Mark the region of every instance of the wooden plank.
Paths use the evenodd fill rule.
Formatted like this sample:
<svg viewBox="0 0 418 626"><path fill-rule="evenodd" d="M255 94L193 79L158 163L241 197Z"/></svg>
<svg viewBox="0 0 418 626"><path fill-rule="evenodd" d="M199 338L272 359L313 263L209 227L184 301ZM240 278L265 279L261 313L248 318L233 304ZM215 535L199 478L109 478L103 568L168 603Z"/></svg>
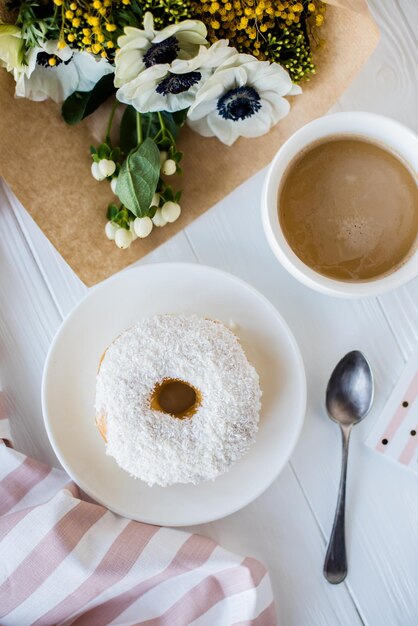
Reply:
<svg viewBox="0 0 418 626"><path fill-rule="evenodd" d="M271 578L275 596L279 625L284 626L355 626L363 623L345 586L331 587L322 576L323 554L323 538L292 469L289 464L269 489L251 504L241 511L222 520L198 527L193 530L212 537L229 549L244 554L248 554L260 559L268 568Z"/></svg>
<svg viewBox="0 0 418 626"><path fill-rule="evenodd" d="M0 237L0 253L4 260L5 271L0 275L0 296L9 303L0 310L0 334L3 357L0 379L12 406L16 446L41 459L57 464L43 429L40 407L40 381L43 362L50 342L64 315L84 292L71 270L59 256L21 207L12 202L13 210L4 195L1 199L0 233L13 232L13 241ZM244 524L237 518L239 527L244 526L245 532L237 532L234 516L228 518L230 524L225 526L220 522L201 529L206 534L223 542L226 547L267 560L270 568L277 593L278 608L282 623L298 626L316 624L333 625L339 615L344 623L355 626L361 623L352 600L344 587L332 593L319 573L323 542L319 529L300 486L288 467L277 484L246 510ZM154 251L146 260L150 262L177 260L193 262L196 258L184 233L172 239L164 246ZM273 510L277 507L282 512L279 537L268 519L264 522L263 542L257 541L260 518L260 502L266 501ZM306 596L306 602L297 602L301 590ZM14 315L15 301L19 301L19 316ZM273 550L267 549L270 538L276 542ZM311 573L306 576L307 567Z"/></svg>
<svg viewBox="0 0 418 626"><path fill-rule="evenodd" d="M267 295L284 314L301 346L309 376L309 409L304 432L290 464L267 492L240 513L200 529L230 548L262 558L271 570L281 622L289 626L357 625L356 605L365 624L415 626L418 609L416 590L418 579L416 477L364 447L363 440L389 394L418 335L417 281L394 293L361 302L334 300L314 293L299 285L278 265L263 239L259 217L259 194L264 173L260 173L174 239L157 250L145 262L169 260L201 261L239 274ZM7 210L5 199L0 196L0 261L0 325L1 349L0 378L16 410L15 428L21 448L42 458L53 460L42 426L39 403L40 374L47 346L62 317L83 293L61 260L21 209ZM360 346L371 360L376 375L376 402L373 414L354 432L349 471L347 529L350 570L347 585L330 588L321 576L322 561L334 511L340 459L338 430L324 415L323 400L326 381L335 362L346 350ZM384 33L378 50L336 106L337 110L362 109L385 113L417 129L416 105L418 98L417 37L413 28L418 19L418 6L414 0L382 2L374 0L370 6ZM16 228L16 218L27 236Z"/></svg>
<svg viewBox="0 0 418 626"><path fill-rule="evenodd" d="M45 434L41 410L41 382L43 366L49 346L63 319L87 291L85 287L42 233L20 204L0 181L0 260L1 264L0 281L0 382L12 406L15 441L17 448L34 457L59 465ZM150 255L149 262L180 260L193 262L195 258L184 233L180 233L167 242L165 249L158 248Z"/></svg>
<svg viewBox="0 0 418 626"><path fill-rule="evenodd" d="M322 536L322 558L325 552L325 540L329 535L335 507L340 467L340 440L337 426L326 417L324 407L325 387L332 369L341 356L351 349L362 349L370 361L376 377L376 401L374 411L353 433L347 501L347 530L350 564L347 586L355 599L360 613L366 623L413 625L418 609L418 600L411 592L410 580L416 579L417 554L408 542L400 541L393 545L394 527L418 542L418 528L413 521L418 513L418 502L412 503L417 478L408 474L401 468L393 467L364 446L363 441L402 370L404 359L395 337L377 299L347 300L330 298L312 291L297 282L279 265L266 245L259 212L259 193L263 176L261 172L205 216L187 228L187 235L200 262L226 269L250 282L266 295L284 315L299 342L308 374L308 412L301 439L293 456L291 465L318 522ZM264 532L264 519L269 518L269 528L273 535L281 520L279 507L272 515L259 506L254 524L260 523L260 533ZM239 537L246 534L247 517L245 511L237 514L235 531ZM396 600L389 587L395 577L399 582L396 587ZM311 575L322 577L321 564ZM384 594L374 592L376 584L385 590ZM404 501L405 493L409 495L407 508ZM405 520L406 511L413 516ZM388 508L388 500L395 506ZM219 529L226 522L219 521ZM245 516L240 524L239 515Z"/></svg>

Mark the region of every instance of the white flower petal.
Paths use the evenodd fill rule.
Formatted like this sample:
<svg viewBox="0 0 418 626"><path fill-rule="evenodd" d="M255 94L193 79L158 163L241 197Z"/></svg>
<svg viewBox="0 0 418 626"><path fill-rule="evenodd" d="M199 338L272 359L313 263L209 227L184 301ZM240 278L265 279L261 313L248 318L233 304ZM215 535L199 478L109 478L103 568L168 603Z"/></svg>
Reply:
<svg viewBox="0 0 418 626"><path fill-rule="evenodd" d="M202 38L206 40L207 30L205 25L199 20L184 20L184 21L174 24L169 25L155 35L153 42L158 43L174 35L178 41L184 40L186 38L193 43L199 43Z"/></svg>
<svg viewBox="0 0 418 626"><path fill-rule="evenodd" d="M208 125L213 135L217 137L221 142L229 146L230 146L239 138L239 134L236 128L236 124L224 119L219 114L215 113L207 117Z"/></svg>
<svg viewBox="0 0 418 626"><path fill-rule="evenodd" d="M86 52L73 51L68 46L59 50L56 42L47 41L42 47L33 48L28 58L28 66L24 73L18 77L15 93L17 97L25 97L36 101L40 101L50 98L56 102L61 102L75 91L90 91L103 75L114 72L112 66L104 59L96 60L94 56ZM62 59L67 57L67 61L63 61L54 66L44 66L36 62L39 53L50 54Z"/></svg>
<svg viewBox="0 0 418 626"><path fill-rule="evenodd" d="M180 94L169 94L165 99L161 97L158 104L154 104L152 109L147 108L150 102L157 103L156 95L145 92L155 90L158 84L151 87L151 79L148 75L145 80L146 86L141 81L137 82L143 74L159 68L164 68L163 75L167 76L169 71L184 74L199 68L197 63L189 67L184 64L199 55L200 50L206 49L208 43L206 39L207 30L204 24L198 20L187 20L169 26L160 31L153 31L152 16L147 14L144 24L144 30L128 27L124 28L124 34L117 40L120 48L115 57L115 86L120 88L117 97L122 101L135 107L139 111L161 110L176 111L178 106L185 108L192 104L193 99L189 93L185 93L184 97ZM177 56L172 63L159 63L146 67L144 60L145 56L152 46L157 46L171 37L175 37L179 50L173 50L166 56L169 60L172 51ZM216 66L227 57L226 52L221 52L222 46L216 46L215 50L219 59L210 61L208 56L202 57L205 62L205 69ZM152 61L158 59L158 48L154 47ZM178 72L172 68L176 61L182 62ZM195 88L192 93L196 92Z"/></svg>
<svg viewBox="0 0 418 626"><path fill-rule="evenodd" d="M281 96L293 92L293 86L287 72L278 65L259 61L250 55L236 53L219 66L198 91L195 100L188 113L188 123L191 128L204 136L214 136L227 145L232 145L239 136L256 137L267 133L273 125L288 113L291 104Z"/></svg>
<svg viewBox="0 0 418 626"><path fill-rule="evenodd" d="M148 12L145 13L143 21L143 26L146 33L153 34L154 32L154 21L152 13L148 11Z"/></svg>
<svg viewBox="0 0 418 626"><path fill-rule="evenodd" d="M136 50L134 51L128 51L123 53L119 58L115 68L115 86L120 87L137 77L139 73L145 69L145 66L142 60L142 55ZM116 56L121 53L117 53Z"/></svg>
<svg viewBox="0 0 418 626"><path fill-rule="evenodd" d="M188 119L193 121L201 119L205 117L217 109L217 103L219 99L225 91L222 87L222 85L214 84L204 91L204 87L197 92L195 100L191 106L188 113Z"/></svg>
<svg viewBox="0 0 418 626"><path fill-rule="evenodd" d="M53 68L38 66L33 72L30 77L23 76L16 85L16 96L20 96L36 101L43 101L49 98L58 103L63 101L72 93L77 90L78 82L78 74L75 67L64 66L66 71L62 72L59 67Z"/></svg>
<svg viewBox="0 0 418 626"><path fill-rule="evenodd" d="M192 120L188 118L187 121L188 126L194 131L202 136L207 137L211 137L215 135L211 130L208 124L208 117L204 117L200 119Z"/></svg>
<svg viewBox="0 0 418 626"><path fill-rule="evenodd" d="M274 90L280 95L286 95L291 87L290 77L283 79L281 75L279 76L273 72L262 72L259 76L254 72L249 72L249 81L252 87L261 92L268 90Z"/></svg>
<svg viewBox="0 0 418 626"><path fill-rule="evenodd" d="M252 138L260 136L267 133L272 127L274 122L269 114L269 111L265 109L260 109L255 115L251 117L236 123L236 131L240 137L241 136L248 138Z"/></svg>
<svg viewBox="0 0 418 626"><path fill-rule="evenodd" d="M289 95L298 95L302 94L302 90L300 86L293 83L291 89L288 94Z"/></svg>
<svg viewBox="0 0 418 626"><path fill-rule="evenodd" d="M78 84L75 90L82 91L90 91L102 76L113 72L113 68L106 59L97 59L92 55L86 52L74 52L72 60L69 65L73 64L76 68L78 73ZM58 69L62 68L61 64Z"/></svg>
<svg viewBox="0 0 418 626"><path fill-rule="evenodd" d="M264 103L270 103L271 107L273 122L276 123L288 114L290 109L290 103L284 98L280 96L275 93L270 91L263 94L263 99Z"/></svg>
<svg viewBox="0 0 418 626"><path fill-rule="evenodd" d="M189 108L194 102L197 91L204 80L209 74L209 70L200 71L201 77L199 81L194 83L185 91L178 93L170 93L164 94L157 91L159 86L162 81L170 77L169 65L155 65L143 71L138 77L118 89L117 94L118 100L127 104L131 104L137 111L145 113L148 112L164 111L173 112Z"/></svg>
<svg viewBox="0 0 418 626"><path fill-rule="evenodd" d="M256 58L249 54L235 52L237 53L232 56L220 66L219 70L227 69L231 68L235 68L250 62L254 62L255 59Z"/></svg>
<svg viewBox="0 0 418 626"><path fill-rule="evenodd" d="M118 38L118 45L120 49L117 54L124 52L136 50L145 53L151 44L151 40L144 36L141 30L135 28L136 34L132 34L128 36L123 35Z"/></svg>
<svg viewBox="0 0 418 626"><path fill-rule="evenodd" d="M171 67L172 71L176 73L183 73L203 69L215 69L236 53L235 49L230 47L227 40L220 40L208 48L205 46L200 46L198 54L194 58L185 60L181 59L177 59L172 62Z"/></svg>

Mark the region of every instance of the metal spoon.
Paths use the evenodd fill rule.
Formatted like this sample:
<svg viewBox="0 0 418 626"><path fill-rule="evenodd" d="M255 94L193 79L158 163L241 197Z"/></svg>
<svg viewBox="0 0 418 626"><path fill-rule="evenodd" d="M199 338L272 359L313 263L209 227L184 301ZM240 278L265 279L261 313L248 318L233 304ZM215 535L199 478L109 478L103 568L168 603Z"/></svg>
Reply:
<svg viewBox="0 0 418 626"><path fill-rule="evenodd" d="M349 440L352 428L366 416L372 405L374 393L374 385L372 371L362 352L352 351L345 355L337 365L334 370L329 381L326 392L326 406L329 417L340 425L342 436L342 466L337 505L333 526L324 564L324 575L328 582L335 584L341 583L347 575L347 566L344 523L345 513L345 500L347 465Z"/></svg>

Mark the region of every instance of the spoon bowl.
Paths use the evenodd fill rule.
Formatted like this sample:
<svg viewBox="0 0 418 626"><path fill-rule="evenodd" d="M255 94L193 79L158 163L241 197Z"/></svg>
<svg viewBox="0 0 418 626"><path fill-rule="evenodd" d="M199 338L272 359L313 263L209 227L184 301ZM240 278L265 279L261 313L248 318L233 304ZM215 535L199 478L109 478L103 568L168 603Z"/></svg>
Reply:
<svg viewBox="0 0 418 626"><path fill-rule="evenodd" d="M372 405L374 396L374 386L371 368L363 354L359 351L351 351L342 358L335 368L330 378L326 392L326 406L329 417L337 423L347 426L356 424L368 414Z"/></svg>

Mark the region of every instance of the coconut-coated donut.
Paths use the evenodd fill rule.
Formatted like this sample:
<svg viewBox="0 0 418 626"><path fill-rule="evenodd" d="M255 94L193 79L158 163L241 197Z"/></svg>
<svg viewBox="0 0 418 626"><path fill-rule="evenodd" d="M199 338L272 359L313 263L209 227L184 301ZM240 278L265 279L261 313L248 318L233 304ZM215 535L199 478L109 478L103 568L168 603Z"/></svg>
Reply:
<svg viewBox="0 0 418 626"><path fill-rule="evenodd" d="M118 465L132 475L152 485L166 486L175 483L193 483L216 478L247 452L255 437L258 427L261 392L257 373L249 362L237 337L220 322L192 315L157 315L140 321L117 337L103 355L97 376L96 391L96 423L106 442L106 453L115 459ZM186 390L185 400L191 405L174 414L168 411L162 390L174 390L173 383Z"/></svg>

